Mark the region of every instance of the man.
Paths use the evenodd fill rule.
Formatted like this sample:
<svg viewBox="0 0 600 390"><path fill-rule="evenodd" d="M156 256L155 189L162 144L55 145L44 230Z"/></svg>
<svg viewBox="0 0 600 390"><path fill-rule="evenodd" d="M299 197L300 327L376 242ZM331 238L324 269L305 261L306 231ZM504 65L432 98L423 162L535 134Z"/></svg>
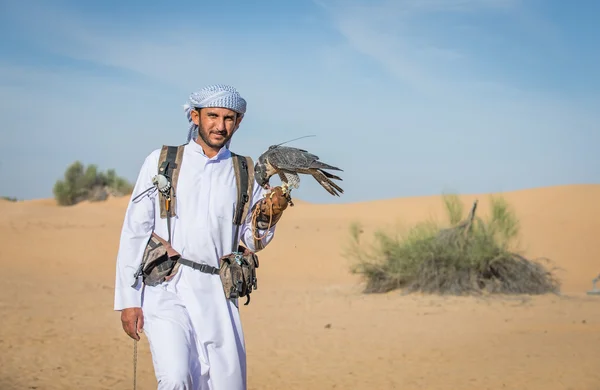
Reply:
<svg viewBox="0 0 600 390"><path fill-rule="evenodd" d="M182 264L172 278L156 286L131 286L152 232L165 240L168 236L166 220L160 218L159 198L155 192L150 192L138 201L129 203L124 220L117 259L114 310L120 310L123 328L130 337L139 341L139 333L143 331L148 338L159 389L196 389L231 390L246 389L246 361L244 340L237 303L226 298L219 274L204 273ZM230 254L235 232L233 216L237 195L236 180L229 145L234 132L238 129L246 110L246 102L233 87L213 84L191 95L186 111L190 127L177 182L176 216L171 219L172 241L167 253L171 255L178 254L187 259L217 267L222 256ZM255 252L263 248L273 239L275 226L255 226L251 211L239 230L241 240L248 249ZM133 191L132 199L153 185L151 180L158 172L159 148L147 156L142 166ZM251 208L259 207L261 214L258 220L269 220L268 209L264 207L264 190L255 183ZM280 213L271 216L275 224L288 204L278 188L271 200L282 208ZM262 238L260 248L255 247L255 237Z"/></svg>

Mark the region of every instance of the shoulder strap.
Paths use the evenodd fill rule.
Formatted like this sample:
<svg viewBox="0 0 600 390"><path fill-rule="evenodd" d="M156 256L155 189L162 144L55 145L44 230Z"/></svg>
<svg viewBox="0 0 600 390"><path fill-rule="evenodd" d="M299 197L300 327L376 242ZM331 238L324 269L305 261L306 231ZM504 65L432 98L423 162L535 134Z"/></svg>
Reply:
<svg viewBox="0 0 600 390"><path fill-rule="evenodd" d="M232 247L232 252L237 252L238 246L238 242L237 237L239 233L239 228L244 222L247 216L249 210L254 189L254 167L253 160L248 156L241 156L231 152L233 165L237 186L237 197L236 208L234 213L233 222L236 226L236 230Z"/></svg>
<svg viewBox="0 0 600 390"><path fill-rule="evenodd" d="M158 165L159 174L165 175L170 183L171 187L169 191L169 200L163 194L159 193L160 199L160 218L167 218L167 211L166 206L168 201L169 209L169 216L176 216L176 190L180 166L183 156L184 145L174 146L163 145L161 151L159 158Z"/></svg>
<svg viewBox="0 0 600 390"><path fill-rule="evenodd" d="M242 156L232 153L233 164L237 185L237 198L236 209L234 214L233 223L240 226L245 220L249 209L254 188L254 168L252 159L247 156Z"/></svg>

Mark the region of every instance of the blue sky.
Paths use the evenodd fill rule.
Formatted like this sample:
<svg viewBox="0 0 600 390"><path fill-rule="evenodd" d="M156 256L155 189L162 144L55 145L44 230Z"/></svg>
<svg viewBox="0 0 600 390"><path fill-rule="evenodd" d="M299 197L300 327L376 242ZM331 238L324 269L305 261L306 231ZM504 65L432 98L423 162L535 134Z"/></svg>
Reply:
<svg viewBox="0 0 600 390"><path fill-rule="evenodd" d="M597 26L600 1L521 0L271 1L170 2L162 1L55 1L0 0L0 123L0 194L24 199L52 197L52 186L75 159L102 169L115 168L119 174L133 181L145 156L160 145L185 143L188 125L182 108L190 93L210 83L233 84L248 101L248 112L232 143L232 150L255 158L270 145L308 134L318 135L289 144L310 150L327 162L342 168L344 196L333 198L307 176L295 196L315 203L350 202L448 192L473 193L503 191L551 185L600 182L600 32Z"/></svg>

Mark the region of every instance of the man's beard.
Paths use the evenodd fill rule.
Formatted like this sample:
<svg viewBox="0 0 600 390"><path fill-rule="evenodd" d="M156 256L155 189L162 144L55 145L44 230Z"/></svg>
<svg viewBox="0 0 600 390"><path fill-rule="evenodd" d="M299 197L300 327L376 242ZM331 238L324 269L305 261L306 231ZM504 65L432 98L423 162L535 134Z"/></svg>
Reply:
<svg viewBox="0 0 600 390"><path fill-rule="evenodd" d="M210 141L208 135L210 134L206 134L204 130L199 125L198 130L198 135L202 140L205 144L212 148L221 148L228 143L232 136L233 136L233 132L227 136L221 141L216 143Z"/></svg>

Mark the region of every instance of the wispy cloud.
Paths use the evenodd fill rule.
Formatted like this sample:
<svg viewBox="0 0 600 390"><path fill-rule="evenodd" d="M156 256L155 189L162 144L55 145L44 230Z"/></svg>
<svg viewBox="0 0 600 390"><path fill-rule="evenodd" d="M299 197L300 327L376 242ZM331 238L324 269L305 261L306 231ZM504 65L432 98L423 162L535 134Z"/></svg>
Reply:
<svg viewBox="0 0 600 390"><path fill-rule="evenodd" d="M490 79L477 68L477 54L472 51L466 43L473 34L481 33L481 25L471 20L481 18L483 12L506 18L518 10L518 0L400 0L380 2L375 5L364 3L354 3L347 5L341 2L327 3L319 0L318 4L328 11L338 30L356 51L372 58L392 76L411 88L413 92L431 95L454 92L456 88L465 84L490 83Z"/></svg>

